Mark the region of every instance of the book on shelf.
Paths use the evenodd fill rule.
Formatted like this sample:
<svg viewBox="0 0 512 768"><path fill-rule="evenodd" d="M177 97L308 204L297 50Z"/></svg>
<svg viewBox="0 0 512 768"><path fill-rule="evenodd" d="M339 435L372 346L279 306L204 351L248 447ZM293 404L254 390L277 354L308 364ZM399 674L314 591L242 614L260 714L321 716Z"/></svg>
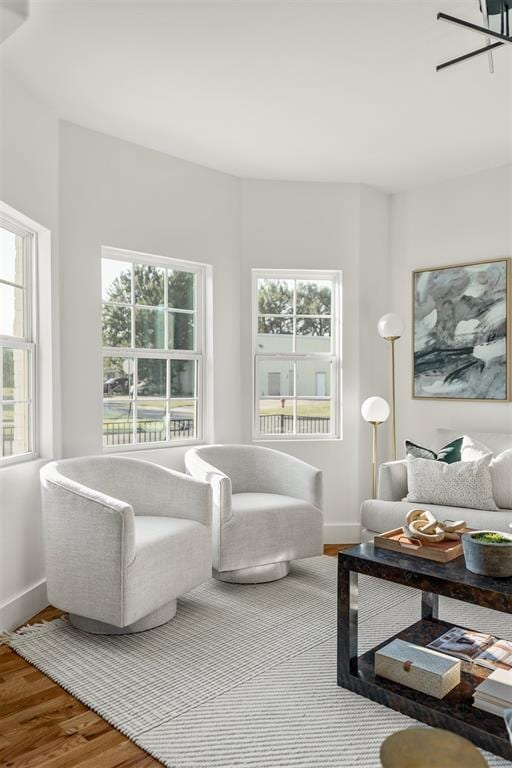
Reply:
<svg viewBox="0 0 512 768"><path fill-rule="evenodd" d="M505 640L501 640L491 635L465 629L458 627L453 627L428 645L429 648L454 656L468 662L472 662L491 669L512 670L512 642Z"/></svg>
<svg viewBox="0 0 512 768"><path fill-rule="evenodd" d="M481 709L501 717L506 709L512 709L512 670L496 669L475 689L474 696L474 706Z"/></svg>

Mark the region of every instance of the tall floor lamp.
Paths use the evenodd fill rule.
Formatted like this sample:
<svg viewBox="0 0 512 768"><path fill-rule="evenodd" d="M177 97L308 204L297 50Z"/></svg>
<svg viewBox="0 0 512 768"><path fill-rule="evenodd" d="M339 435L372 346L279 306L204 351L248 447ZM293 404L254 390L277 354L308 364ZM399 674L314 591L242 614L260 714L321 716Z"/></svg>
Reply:
<svg viewBox="0 0 512 768"><path fill-rule="evenodd" d="M395 461L397 457L396 417L396 393L395 370L395 342L402 336L404 329L404 325L403 321L399 315L392 313L382 315L378 322L378 331L381 337L390 342L391 348L392 407L392 455Z"/></svg>
<svg viewBox="0 0 512 768"><path fill-rule="evenodd" d="M372 498L376 498L377 482L377 427L388 419L390 412L389 405L386 400L377 396L368 398L364 401L361 407L361 412L363 419L372 425L373 429L372 456Z"/></svg>

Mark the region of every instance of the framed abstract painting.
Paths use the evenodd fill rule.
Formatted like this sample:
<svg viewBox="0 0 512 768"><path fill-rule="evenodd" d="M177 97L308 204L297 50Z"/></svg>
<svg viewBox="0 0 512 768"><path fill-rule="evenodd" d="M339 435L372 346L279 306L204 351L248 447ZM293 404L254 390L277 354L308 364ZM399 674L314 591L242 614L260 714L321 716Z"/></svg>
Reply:
<svg viewBox="0 0 512 768"><path fill-rule="evenodd" d="M502 402L510 400L511 272L511 259L504 258L490 261L413 271L413 397L423 399L446 399Z"/></svg>

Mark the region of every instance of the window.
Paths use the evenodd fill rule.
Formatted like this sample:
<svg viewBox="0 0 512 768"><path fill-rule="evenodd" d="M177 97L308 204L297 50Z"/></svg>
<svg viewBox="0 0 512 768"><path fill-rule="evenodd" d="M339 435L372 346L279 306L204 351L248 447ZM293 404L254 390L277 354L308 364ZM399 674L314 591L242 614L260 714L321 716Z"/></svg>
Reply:
<svg viewBox="0 0 512 768"><path fill-rule="evenodd" d="M254 403L254 438L259 439L314 439L339 437L340 409L340 331L341 275L337 272L295 272L270 270L266 271L253 271L253 313Z"/></svg>
<svg viewBox="0 0 512 768"><path fill-rule="evenodd" d="M0 445L0 464L5 464L34 456L36 451L35 440L35 375L35 343L34 328L35 304L33 292L33 252L35 235L11 220L0 218L0 432L2 439Z"/></svg>
<svg viewBox="0 0 512 768"><path fill-rule="evenodd" d="M132 446L138 448L201 439L202 434L203 316L204 266L169 259L104 248L102 252L103 398L103 447Z"/></svg>

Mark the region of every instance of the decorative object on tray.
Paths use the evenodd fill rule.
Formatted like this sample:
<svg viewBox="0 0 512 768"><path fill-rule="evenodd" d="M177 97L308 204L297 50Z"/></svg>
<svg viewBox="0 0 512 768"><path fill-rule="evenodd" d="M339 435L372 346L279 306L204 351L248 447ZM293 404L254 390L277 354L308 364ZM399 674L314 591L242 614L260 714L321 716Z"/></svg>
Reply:
<svg viewBox="0 0 512 768"><path fill-rule="evenodd" d="M433 543L423 542L417 538L409 538L404 533L403 528L398 528L382 534L377 534L374 538L374 546L400 553L419 557L440 563L444 563L449 562L463 555L463 550L461 540L456 541L449 539Z"/></svg>
<svg viewBox="0 0 512 768"><path fill-rule="evenodd" d="M512 576L512 534L482 530L465 533L462 537L462 541L467 569L474 573L493 577L506 578Z"/></svg>
<svg viewBox="0 0 512 768"><path fill-rule="evenodd" d="M403 528L404 534L411 539L417 539L424 543L437 543L446 540L459 541L461 533L466 529L466 523L464 520L454 521L449 520L439 521L429 510L413 509L408 512L406 518L406 523Z"/></svg>
<svg viewBox="0 0 512 768"><path fill-rule="evenodd" d="M402 336L404 329L404 323L401 317L394 313L389 313L382 316L378 322L378 331L381 337L390 342L391 354L391 376L392 398L392 457L395 461L397 457L396 434L396 394L395 371L395 342Z"/></svg>
<svg viewBox="0 0 512 768"><path fill-rule="evenodd" d="M506 712L512 707L512 670L496 669L477 687L474 693L474 701L473 705L477 708L498 716L504 717Z"/></svg>
<svg viewBox="0 0 512 768"><path fill-rule="evenodd" d="M418 398L433 398L505 401L509 398L510 380L510 364L507 346L508 338L510 259L505 258L484 262L413 271L413 397Z"/></svg>
<svg viewBox="0 0 512 768"><path fill-rule="evenodd" d="M459 461L452 464L407 456L407 484L408 490L407 501L416 503L463 507L493 511L498 509L494 500L491 476L489 466L490 454L474 462Z"/></svg>
<svg viewBox="0 0 512 768"><path fill-rule="evenodd" d="M467 740L456 734L436 728L428 728L412 727L397 732L388 737L381 746L380 757L382 768L488 768L488 763L479 750Z"/></svg>
<svg viewBox="0 0 512 768"><path fill-rule="evenodd" d="M448 658L445 654L406 642L399 639L395 639L375 653L375 673L393 681L436 698L441 699L460 683L461 662Z"/></svg>
<svg viewBox="0 0 512 768"><path fill-rule="evenodd" d="M457 627L453 627L427 646L432 649L493 670L501 669L507 671L512 670L512 642L499 639L491 635Z"/></svg>
<svg viewBox="0 0 512 768"><path fill-rule="evenodd" d="M376 498L377 480L377 430L378 426L389 418L390 410L389 405L386 400L377 396L366 398L361 407L361 413L364 420L371 424L373 428L372 461L372 498Z"/></svg>
<svg viewBox="0 0 512 768"><path fill-rule="evenodd" d="M416 458L420 458L441 461L447 463L453 463L461 460L461 453L464 437L459 437L444 446L437 452L425 447L420 446L409 440L405 440L405 451L406 455L410 455Z"/></svg>

